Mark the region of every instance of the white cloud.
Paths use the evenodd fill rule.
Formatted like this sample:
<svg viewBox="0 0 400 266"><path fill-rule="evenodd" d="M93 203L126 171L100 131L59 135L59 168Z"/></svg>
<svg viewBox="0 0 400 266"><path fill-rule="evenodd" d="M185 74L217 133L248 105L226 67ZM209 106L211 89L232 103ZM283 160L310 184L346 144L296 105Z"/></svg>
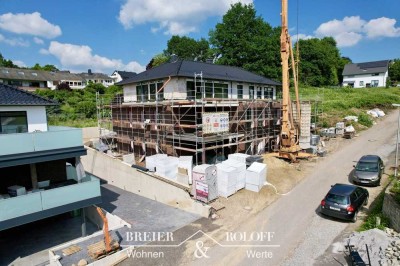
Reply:
<svg viewBox="0 0 400 266"><path fill-rule="evenodd" d="M17 60L13 60L13 63L18 66L21 67L27 67L27 66L23 61Z"/></svg>
<svg viewBox="0 0 400 266"><path fill-rule="evenodd" d="M399 27L395 28L396 20L394 19L387 18L385 17L380 17L382 18L373 19L364 25L364 29L366 33L369 38L388 37L399 37L400 35L400 29Z"/></svg>
<svg viewBox="0 0 400 266"><path fill-rule="evenodd" d="M131 28L136 25L148 23L155 23L159 25L155 27L151 27L152 32L163 30L165 34L173 34L181 35L197 31L198 25L209 17L223 15L230 7L230 5L239 2L245 4L249 4L253 3L253 0L204 0L196 2L189 2L186 0L125 0L125 4L121 6L120 12L118 18L122 25L127 29Z"/></svg>
<svg viewBox="0 0 400 266"><path fill-rule="evenodd" d="M27 34L35 36L39 36L50 39L61 35L61 30L59 26L51 24L46 20L42 18L40 12L33 12L35 13L27 14L21 13L15 14L9 13L0 15L0 28L4 30L12 32L18 34Z"/></svg>
<svg viewBox="0 0 400 266"><path fill-rule="evenodd" d="M130 62L126 65L119 59L111 59L97 55L98 54L92 54L92 50L89 46L83 45L77 45L64 43L60 43L56 41L52 41L47 52L52 55L59 59L61 63L64 68L73 69L79 71L85 71L89 68L94 71L106 73L111 72L115 70L128 70L137 72L141 72L145 70L145 67L134 61ZM45 52L41 50L42 55Z"/></svg>
<svg viewBox="0 0 400 266"><path fill-rule="evenodd" d="M316 36L319 37L332 36L336 40L338 47L346 47L353 46L360 42L365 37L371 38L388 37L400 37L400 28L395 28L396 20L384 17L376 19L371 19L370 21L366 21L362 19L358 16L353 16L351 17L346 17L342 20L335 19L321 24L315 32Z"/></svg>
<svg viewBox="0 0 400 266"><path fill-rule="evenodd" d="M44 44L44 41L41 39L37 37L34 37L33 39L36 44Z"/></svg>
<svg viewBox="0 0 400 266"><path fill-rule="evenodd" d="M30 45L28 41L24 40L21 38L7 38L0 34L0 43L2 42L7 44L11 46L15 46L28 47Z"/></svg>
<svg viewBox="0 0 400 266"><path fill-rule="evenodd" d="M317 38L311 35L301 34L297 34L292 36L291 37L292 43L297 42L298 38L300 40L306 40L314 38Z"/></svg>
<svg viewBox="0 0 400 266"><path fill-rule="evenodd" d="M47 49L41 48L39 51L39 53L45 55L49 55L50 53Z"/></svg>

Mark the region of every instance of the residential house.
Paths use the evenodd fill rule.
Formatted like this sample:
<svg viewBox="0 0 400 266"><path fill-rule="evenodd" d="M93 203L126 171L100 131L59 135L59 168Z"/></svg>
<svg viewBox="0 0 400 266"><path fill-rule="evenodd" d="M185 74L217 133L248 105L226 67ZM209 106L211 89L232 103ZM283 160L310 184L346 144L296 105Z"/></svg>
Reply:
<svg viewBox="0 0 400 266"><path fill-rule="evenodd" d="M79 75L84 79L86 84L92 83L97 84L101 84L105 86L106 87L108 87L115 84L113 78L105 74L101 73L93 73L90 68L87 73L80 73Z"/></svg>
<svg viewBox="0 0 400 266"><path fill-rule="evenodd" d="M375 87L385 87L388 76L388 72L390 60L380 60L382 61L377 61L361 63L353 63L345 65L343 72L343 86L348 86L356 88Z"/></svg>
<svg viewBox="0 0 400 266"><path fill-rule="evenodd" d="M130 78L138 74L134 72L121 71L115 70L110 77L113 79L115 83L119 82L126 79Z"/></svg>
<svg viewBox="0 0 400 266"><path fill-rule="evenodd" d="M8 68L0 67L0 83L8 85L16 86L24 90L33 91L37 89L56 89L57 85L61 83L66 83L73 89L83 89L86 85L85 80L77 74L70 73L69 71L60 71L54 72L39 70L22 69L12 68Z"/></svg>
<svg viewBox="0 0 400 266"><path fill-rule="evenodd" d="M80 156L86 155L86 150L82 144L82 130L76 128L47 126L46 107L56 105L56 103L21 89L0 83L0 230L17 226L52 216L83 208L101 202L100 186L99 179L89 174L85 173L80 162Z"/></svg>
<svg viewBox="0 0 400 266"><path fill-rule="evenodd" d="M167 63L145 71L118 83L123 86L123 97L119 98L111 105L112 111L113 128L117 133L117 145L120 153L134 153L138 163L143 160L145 156L158 153L163 153L171 155L193 155L195 164L206 163L219 152L225 153L242 152L254 154L270 149L276 143L279 130L278 122L281 110L280 103L275 101L281 84L272 80L237 67L227 66L201 62L179 60L171 63Z"/></svg>

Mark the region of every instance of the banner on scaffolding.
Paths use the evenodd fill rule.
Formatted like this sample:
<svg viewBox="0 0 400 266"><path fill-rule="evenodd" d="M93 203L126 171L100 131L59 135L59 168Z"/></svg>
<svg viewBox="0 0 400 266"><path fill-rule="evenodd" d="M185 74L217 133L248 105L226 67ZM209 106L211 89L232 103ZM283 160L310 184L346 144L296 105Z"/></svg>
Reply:
<svg viewBox="0 0 400 266"><path fill-rule="evenodd" d="M229 113L221 112L217 112L219 113L203 113L202 120L203 118L203 133L206 134L212 134L225 132L229 132Z"/></svg>

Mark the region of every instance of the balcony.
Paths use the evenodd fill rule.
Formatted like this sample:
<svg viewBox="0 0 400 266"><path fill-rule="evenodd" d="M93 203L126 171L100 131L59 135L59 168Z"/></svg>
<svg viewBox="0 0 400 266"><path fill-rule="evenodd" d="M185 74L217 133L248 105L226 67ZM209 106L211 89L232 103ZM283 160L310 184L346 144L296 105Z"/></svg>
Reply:
<svg viewBox="0 0 400 266"><path fill-rule="evenodd" d="M48 131L40 132L5 134L0 134L0 156L13 154L17 154L51 150L64 149L66 148L82 146L82 130L77 128L50 126Z"/></svg>
<svg viewBox="0 0 400 266"><path fill-rule="evenodd" d="M83 178L80 183L70 185L32 193L15 197L4 199L0 199L0 230L2 230L51 216L56 215L77 209L100 203L101 201L100 183L99 179L87 173L85 178ZM68 179L73 179L77 180L75 168L67 169Z"/></svg>

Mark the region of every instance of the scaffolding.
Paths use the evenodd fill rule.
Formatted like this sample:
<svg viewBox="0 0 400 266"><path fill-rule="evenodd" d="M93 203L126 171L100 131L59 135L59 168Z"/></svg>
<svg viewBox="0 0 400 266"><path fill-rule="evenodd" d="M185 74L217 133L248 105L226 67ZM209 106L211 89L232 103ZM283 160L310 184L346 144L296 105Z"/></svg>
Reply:
<svg viewBox="0 0 400 266"><path fill-rule="evenodd" d="M243 91L233 98L229 91L229 82L205 80L201 72L194 73L192 79L186 78L176 79L170 83L171 78L165 80L136 84L136 95L117 96L106 105L99 94L97 101L99 126L100 134L105 125L112 125L107 129L116 133L112 138L116 145L116 151L121 154L134 154L135 162L140 165L144 160L146 156L162 153L174 156L193 156L194 164L214 163L217 156L226 156L231 153L240 152L254 155L273 150L277 140L280 130L279 120L281 116L281 105L279 101L274 101L263 91L259 92L255 85L249 87L249 96L244 98ZM182 83L186 86L186 91L172 90L164 90L168 86L182 87ZM206 121L211 118L220 120L213 124Z"/></svg>

